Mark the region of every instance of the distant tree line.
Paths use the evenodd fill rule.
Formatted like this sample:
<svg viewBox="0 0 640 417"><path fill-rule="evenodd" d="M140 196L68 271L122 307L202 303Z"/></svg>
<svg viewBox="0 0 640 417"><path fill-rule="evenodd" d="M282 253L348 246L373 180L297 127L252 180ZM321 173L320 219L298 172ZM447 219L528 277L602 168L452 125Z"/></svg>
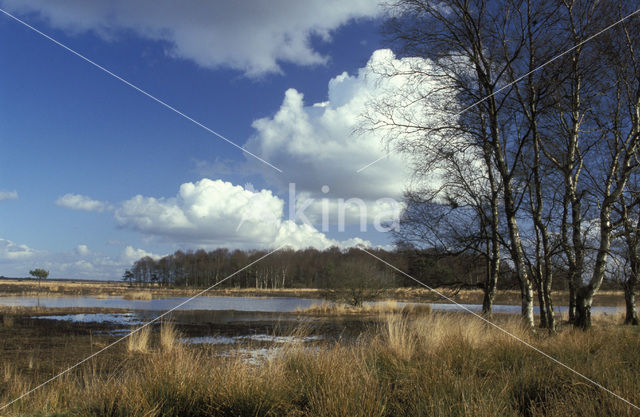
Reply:
<svg viewBox="0 0 640 417"><path fill-rule="evenodd" d="M347 285L356 285L363 288L380 286L382 280L385 286L414 286L414 282L384 266L371 261L371 257L358 249L339 250L336 246L323 251L314 249L296 250L287 249L278 251L239 273L220 285L225 288L231 287L265 289L294 288L338 288ZM268 253L262 250L232 250L221 248L214 250L179 251L156 260L150 257L144 257L135 262L131 268L124 273L123 280L133 285L154 285L166 287L190 287L205 288L218 282ZM393 251L370 249L375 255L433 287L462 288L481 288L486 282L486 265L482 257L465 253L458 255L444 255L429 249L404 248ZM515 275L507 266L503 266L501 288L513 288L517 286Z"/></svg>

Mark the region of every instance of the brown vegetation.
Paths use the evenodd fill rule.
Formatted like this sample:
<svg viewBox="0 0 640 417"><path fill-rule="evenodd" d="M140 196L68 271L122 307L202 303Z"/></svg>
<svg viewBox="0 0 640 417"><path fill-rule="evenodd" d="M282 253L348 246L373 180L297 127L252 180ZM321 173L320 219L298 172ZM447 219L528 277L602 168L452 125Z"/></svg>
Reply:
<svg viewBox="0 0 640 417"><path fill-rule="evenodd" d="M361 306L354 306L342 303L332 303L324 302L317 304L313 304L307 308L299 308L294 312L300 314L315 315L373 315L401 313L402 314L427 314L432 312L430 304L418 305L402 305L393 300L386 300L388 301L369 304L365 304Z"/></svg>
<svg viewBox="0 0 640 417"><path fill-rule="evenodd" d="M134 332L127 338L127 347L129 352L134 353L144 353L148 352L149 348L151 329L149 326L146 326Z"/></svg>
<svg viewBox="0 0 640 417"><path fill-rule="evenodd" d="M138 292L134 292L126 293L123 297L124 299L129 300L152 300L153 296L151 292L149 291L136 291Z"/></svg>
<svg viewBox="0 0 640 417"><path fill-rule="evenodd" d="M130 356L125 366L117 366L106 372L93 362L53 382L6 410L8 415L49 415L92 416L413 416L421 415L530 416L544 415L567 416L633 415L634 410L620 400L551 362L512 338L464 314L435 314L410 317L400 314L383 315L375 333L363 336L352 344L318 344L313 350L294 344L258 364L247 362L242 356L220 357L215 350L186 346L181 349L155 349L149 344L146 353ZM640 402L640 393L635 389L640 381L640 347L637 329L597 322L590 333L564 328L556 336L537 335L524 328L520 319L502 319L501 324L511 332L634 403ZM3 387L0 393L1 402L5 404L44 378L19 372L13 364L4 361L2 368Z"/></svg>

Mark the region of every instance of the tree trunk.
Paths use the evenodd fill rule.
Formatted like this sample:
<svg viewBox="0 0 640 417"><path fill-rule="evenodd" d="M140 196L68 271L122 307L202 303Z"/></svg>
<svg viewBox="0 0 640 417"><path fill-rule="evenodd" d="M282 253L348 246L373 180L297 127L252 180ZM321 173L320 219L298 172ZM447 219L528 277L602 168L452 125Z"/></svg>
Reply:
<svg viewBox="0 0 640 417"><path fill-rule="evenodd" d="M639 325L638 317L635 304L635 290L634 285L624 284L624 290L626 310L626 314L624 324L629 325Z"/></svg>
<svg viewBox="0 0 640 417"><path fill-rule="evenodd" d="M507 223L510 241L510 250L518 278L520 283L522 308L521 313L524 321L532 329L535 325L533 310L533 291L532 284L529 278L526 270L525 259L516 216L516 208L511 180L511 176L499 140L499 136L497 126L495 119L492 124L494 157L497 163L498 170L503 182L502 186L504 202L504 210ZM495 106L495 102L491 101L491 105Z"/></svg>
<svg viewBox="0 0 640 417"><path fill-rule="evenodd" d="M527 326L531 328L535 327L535 323L533 309L533 300L534 296L532 283L527 274L522 245L514 209L510 183L505 183L503 186L505 190L505 210L507 217L507 221L509 232L512 259L515 265L517 275L519 280L521 292L521 314L523 319Z"/></svg>
<svg viewBox="0 0 640 417"><path fill-rule="evenodd" d="M491 216L489 220L491 228L491 236L487 243L487 255L489 257L487 278L484 289L484 296L482 310L483 315L491 316L500 267L500 252L499 209L499 191L496 185L491 159L491 151L487 143L483 148L484 158L487 169L489 182L491 189Z"/></svg>
<svg viewBox="0 0 640 417"><path fill-rule="evenodd" d="M548 269L545 273L543 288L543 296L545 303L547 322L547 328L551 332L555 331L555 319L553 307L551 294L552 288L552 273L550 269L549 262L547 268Z"/></svg>
<svg viewBox="0 0 640 417"><path fill-rule="evenodd" d="M603 281L606 270L606 265L611 243L611 230L612 228L610 220L611 214L611 207L614 201L619 197L618 192L621 192L624 183L619 183L616 188L616 192L609 194L604 200L600 212L600 240L592 277L587 285L582 285L578 288L576 296L576 318L573 326L577 327L587 329L591 326L591 306L594 295L598 290Z"/></svg>
<svg viewBox="0 0 640 417"><path fill-rule="evenodd" d="M576 293L576 309L574 322L574 326L586 330L591 327L591 311L592 299L591 291L586 287L581 287Z"/></svg>
<svg viewBox="0 0 640 417"><path fill-rule="evenodd" d="M528 327L533 328L535 325L533 307L533 298L534 298L532 285L530 279L524 279L522 283L523 288L521 289L522 293L522 315L524 320Z"/></svg>
<svg viewBox="0 0 640 417"><path fill-rule="evenodd" d="M569 283L569 301L568 322L571 323L575 323L576 311L576 294L575 287L573 281L573 280L570 276Z"/></svg>
<svg viewBox="0 0 640 417"><path fill-rule="evenodd" d="M541 315L544 308L545 311L546 323L546 328L552 333L555 329L555 320L552 302L552 297L551 295L552 289L553 269L551 257L551 251L549 243L548 231L547 231L546 227L541 230L543 252L542 261L543 262L541 270L542 274L541 279L542 294L544 303L540 305Z"/></svg>
<svg viewBox="0 0 640 417"><path fill-rule="evenodd" d="M539 306L540 317L540 321L539 328L548 328L549 322L548 324L547 311L546 304L544 294L544 287L542 277L542 270L541 265L537 267L539 275L536 281L537 287L537 291Z"/></svg>
<svg viewBox="0 0 640 417"><path fill-rule="evenodd" d="M489 260L489 268L487 279L485 285L484 291L484 295L482 307L482 314L489 316L492 314L492 310L498 278L499 268L499 259L495 258Z"/></svg>

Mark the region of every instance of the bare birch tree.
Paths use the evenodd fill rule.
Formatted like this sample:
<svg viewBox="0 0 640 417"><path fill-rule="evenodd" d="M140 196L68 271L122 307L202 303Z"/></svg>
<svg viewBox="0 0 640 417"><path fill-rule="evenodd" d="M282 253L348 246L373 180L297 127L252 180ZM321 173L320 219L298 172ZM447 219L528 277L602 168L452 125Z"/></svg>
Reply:
<svg viewBox="0 0 640 417"><path fill-rule="evenodd" d="M622 198L630 178L638 169L638 147L640 140L640 57L637 50L639 44L640 20L636 18L622 23L602 36L596 46L596 54L602 60L600 64L602 89L599 99L600 106L595 114L595 122L599 131L597 157L591 158L587 168L591 195L595 200L594 205L597 209L599 230L598 244L594 268L590 277L579 285L576 292L576 310L575 325L584 328L591 327L591 308L594 296L604 279L610 250L614 233L614 207ZM633 10L631 2L621 2L608 4L601 14L608 16L610 20L618 20Z"/></svg>
<svg viewBox="0 0 640 417"><path fill-rule="evenodd" d="M508 234L507 247L520 282L523 317L529 326L533 326L533 289L527 270L518 221L519 200L523 191L516 184L516 172L524 143L511 133L517 120L504 108L511 88L502 91L500 86L508 82L509 63L519 58L523 51L524 39L516 39L516 42L506 41L505 36L510 36L512 12L521 12L509 2L494 4L481 0L468 1L454 0L435 2L424 0L399 0L390 7L394 16L386 27L392 42L405 54L428 59L433 70L429 73L415 71L421 75L441 80L439 94L446 90L445 96L456 98L458 105L447 127L419 124L422 137L411 142L411 149L421 149L434 150L425 160L441 157L439 144L457 137L464 137L482 163L486 177L495 174L491 204L490 219L492 234L497 233L500 218L504 219ZM402 129L407 125L394 118L386 118L389 125ZM499 245L492 250L494 259L499 260ZM406 150L406 141L400 140L400 150ZM424 153L411 152L418 157L424 157ZM501 213L496 212L499 205Z"/></svg>

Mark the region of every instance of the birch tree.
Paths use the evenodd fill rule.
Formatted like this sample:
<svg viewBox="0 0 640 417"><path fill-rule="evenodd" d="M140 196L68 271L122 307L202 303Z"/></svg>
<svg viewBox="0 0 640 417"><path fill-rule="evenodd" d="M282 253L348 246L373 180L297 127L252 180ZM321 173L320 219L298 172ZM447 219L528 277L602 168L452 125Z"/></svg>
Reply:
<svg viewBox="0 0 640 417"><path fill-rule="evenodd" d="M494 185L499 183L500 215L491 215L492 230L497 230L498 220L504 218L508 235L507 247L520 283L522 315L528 325L533 327L533 288L527 270L518 221L519 202L522 190L517 187L515 174L524 144L519 137L511 135L517 121L505 108L511 88L500 89L508 80L509 63L519 58L523 51L524 39L507 40L512 31L511 23L512 13L521 13L511 2L493 3L481 0L468 1L454 0L435 2L424 0L399 0L391 6L392 17L387 25L387 32L393 44L404 54L428 59L432 66L430 72L417 70L412 73L439 80L439 93L456 99L459 104L456 111L450 111L452 120L448 126L419 124L409 126L422 132L422 137L413 141L411 148L428 152L411 152L427 161L433 161L441 156L439 145L448 134L452 138L464 137L470 142L487 175L497 175ZM406 130L405 122L392 117L386 119L390 125ZM499 200L495 197L491 202L493 214ZM401 136L399 150L407 149Z"/></svg>
<svg viewBox="0 0 640 417"><path fill-rule="evenodd" d="M638 169L638 147L640 139L640 57L637 50L640 39L640 19L635 18L622 23L602 36L596 46L595 52L600 59L601 92L598 101L600 105L594 115L594 121L598 129L598 148L597 157L592 157L587 167L590 195L595 201L594 205L597 209L599 232L594 268L589 278L583 282L577 283L575 325L584 328L591 327L591 308L594 296L604 279L615 227L614 208L622 197L630 178ZM633 10L632 3L622 1L615 4L608 4L599 16L606 15L611 20L619 20Z"/></svg>

